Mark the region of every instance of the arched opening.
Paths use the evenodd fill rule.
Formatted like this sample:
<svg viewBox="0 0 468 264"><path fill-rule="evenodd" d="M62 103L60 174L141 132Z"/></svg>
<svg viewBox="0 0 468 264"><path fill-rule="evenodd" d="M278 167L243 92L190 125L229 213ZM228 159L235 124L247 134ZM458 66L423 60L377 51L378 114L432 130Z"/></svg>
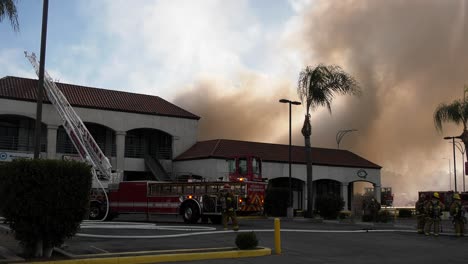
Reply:
<svg viewBox="0 0 468 264"><path fill-rule="evenodd" d="M172 157L173 153L172 148L173 139L172 135L160 130L144 128L140 128L127 131L125 141L125 158L144 159L144 170L134 171L125 171L124 178L127 180L152 180L167 181L172 180L171 174L172 168Z"/></svg>
<svg viewBox="0 0 468 264"><path fill-rule="evenodd" d="M286 215L287 208L289 199L289 177L280 177L272 179L268 180L267 195L270 194L274 200L273 202L274 210L279 216ZM295 212L304 211L304 190L305 182L299 179L295 178L291 178L291 187L293 199L293 207Z"/></svg>
<svg viewBox="0 0 468 264"><path fill-rule="evenodd" d="M105 156L109 158L116 155L116 146L115 131L105 126L98 124L85 122L86 127L100 148L103 152ZM57 130L57 141L56 152L61 154L70 155L79 155L63 126L59 126Z"/></svg>
<svg viewBox="0 0 468 264"><path fill-rule="evenodd" d="M349 203L350 207L349 209L355 217L356 216L361 217L363 213L363 208L364 200L369 196L374 196L374 192L373 190L374 188L372 183L365 181L354 181L356 182L351 182L348 187L349 188L348 192L350 201Z"/></svg>
<svg viewBox="0 0 468 264"><path fill-rule="evenodd" d="M35 147L34 140L35 142L35 120L31 118L22 116L12 115L0 115L0 150L7 151L29 152L33 152ZM46 126L43 122L41 125L41 140L40 151L45 153L47 144L47 130Z"/></svg>
<svg viewBox="0 0 468 264"><path fill-rule="evenodd" d="M128 131L127 132L125 140L125 157L136 158L143 158L148 155L156 159L165 159L169 160L172 159L172 136L169 134L160 130L143 128L145 129L136 129Z"/></svg>

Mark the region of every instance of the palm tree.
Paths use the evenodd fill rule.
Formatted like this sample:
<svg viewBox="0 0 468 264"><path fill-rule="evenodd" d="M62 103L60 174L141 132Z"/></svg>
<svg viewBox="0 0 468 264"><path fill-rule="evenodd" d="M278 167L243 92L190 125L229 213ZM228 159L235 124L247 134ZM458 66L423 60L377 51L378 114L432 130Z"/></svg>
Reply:
<svg viewBox="0 0 468 264"><path fill-rule="evenodd" d="M19 31L18 14L17 15L16 3L15 5L16 0L0 0L0 23L4 18L6 15L9 19L14 31L17 32Z"/></svg>
<svg viewBox="0 0 468 264"><path fill-rule="evenodd" d="M436 128L439 132L442 132L442 122L452 122L458 125L463 123L463 132L459 137L464 144L466 150L467 149L468 141L468 130L467 126L468 118L468 103L464 100L454 100L451 104L447 104L441 103L436 109L434 113L434 121ZM466 153L467 157L468 160L468 153Z"/></svg>
<svg viewBox="0 0 468 264"><path fill-rule="evenodd" d="M350 75L342 70L339 66L331 65L328 66L320 64L314 68L309 66L302 70L299 77L297 92L303 103L306 102L306 113L304 123L301 131L305 140L305 144L307 167L307 210L306 217L312 217L313 213L313 204L312 179L313 181L312 172L311 147L310 139L311 135L310 111L320 106L326 106L331 114L331 103L336 94L352 94L356 95L360 93L360 87L356 80Z"/></svg>

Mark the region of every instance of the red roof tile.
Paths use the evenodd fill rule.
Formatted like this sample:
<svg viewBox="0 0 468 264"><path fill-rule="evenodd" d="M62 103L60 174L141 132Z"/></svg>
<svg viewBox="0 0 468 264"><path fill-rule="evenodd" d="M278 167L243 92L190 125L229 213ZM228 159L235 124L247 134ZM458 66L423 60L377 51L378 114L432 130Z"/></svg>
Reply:
<svg viewBox="0 0 468 264"><path fill-rule="evenodd" d="M67 99L72 106L97 109L126 112L154 115L167 116L199 120L201 118L159 97L154 96L102 89L62 83L56 83L58 87L64 94ZM36 101L36 93L38 81L34 79L7 76L0 79L0 98L3 98L26 101ZM50 103L45 96L44 103Z"/></svg>
<svg viewBox="0 0 468 264"><path fill-rule="evenodd" d="M287 163L289 160L289 146L285 145L264 143L241 141L233 140L218 139L216 140L202 141L197 143L185 152L178 156L174 161L192 160L210 158L221 158L223 159L239 155L252 155L260 157L263 161ZM381 169L381 166L371 162L347 150L316 148L312 148L311 156L314 165L321 165L347 167L370 168ZM291 162L297 164L306 164L305 147L301 146L292 146Z"/></svg>

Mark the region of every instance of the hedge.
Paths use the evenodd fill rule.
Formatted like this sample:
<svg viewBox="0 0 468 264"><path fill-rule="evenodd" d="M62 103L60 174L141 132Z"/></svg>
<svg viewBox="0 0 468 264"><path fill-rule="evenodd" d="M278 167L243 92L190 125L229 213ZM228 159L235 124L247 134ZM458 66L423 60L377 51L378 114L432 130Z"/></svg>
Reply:
<svg viewBox="0 0 468 264"><path fill-rule="evenodd" d="M61 245L66 238L70 238L78 231L80 223L84 219L89 206L89 197L92 181L91 167L83 163L74 161L48 160L32 160L21 159L0 165L0 212L14 232L16 238L23 245L25 256L50 256L52 247Z"/></svg>

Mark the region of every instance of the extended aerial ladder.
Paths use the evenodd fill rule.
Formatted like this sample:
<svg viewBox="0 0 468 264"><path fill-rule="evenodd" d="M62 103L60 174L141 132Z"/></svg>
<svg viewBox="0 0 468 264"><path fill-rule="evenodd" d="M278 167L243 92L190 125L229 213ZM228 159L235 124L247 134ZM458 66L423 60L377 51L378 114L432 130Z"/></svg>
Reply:
<svg viewBox="0 0 468 264"><path fill-rule="evenodd" d="M116 183L120 180L119 173L112 173L110 161L104 154L86 127L81 119L74 110L64 95L59 89L48 73L44 69L44 87L49 100L56 109L63 122L63 126L69 137L76 149L81 159L92 166L93 182L93 187L97 187L96 184L102 188L107 199L105 188L101 182L101 180L108 184L111 183ZM25 50L25 55L32 65L35 70L37 75L39 76L39 66L34 53L28 54Z"/></svg>

